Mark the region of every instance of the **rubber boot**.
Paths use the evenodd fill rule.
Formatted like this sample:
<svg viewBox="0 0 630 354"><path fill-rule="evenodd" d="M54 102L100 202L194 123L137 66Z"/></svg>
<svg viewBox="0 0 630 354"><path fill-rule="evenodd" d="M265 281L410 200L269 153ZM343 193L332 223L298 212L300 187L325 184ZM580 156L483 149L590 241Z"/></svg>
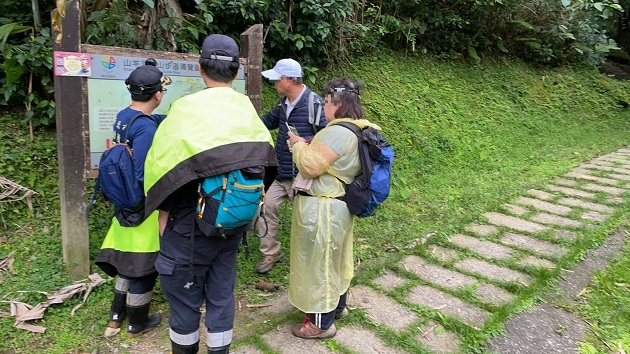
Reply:
<svg viewBox="0 0 630 354"><path fill-rule="evenodd" d="M161 316L157 314L149 316L150 303L137 307L127 306L128 324L128 329L127 338L134 338L139 336L142 334L147 332L156 327L160 324L162 320Z"/></svg>
<svg viewBox="0 0 630 354"><path fill-rule="evenodd" d="M208 353L211 354L229 354L229 350L230 344L227 345L222 347L220 347L208 348Z"/></svg>
<svg viewBox="0 0 630 354"><path fill-rule="evenodd" d="M192 345L181 345L176 343L171 340L171 354L194 354L198 353L199 349L199 342L196 343Z"/></svg>
<svg viewBox="0 0 630 354"><path fill-rule="evenodd" d="M126 294L115 290L114 293L114 298L111 305L109 318L108 327L118 329L121 325L126 316Z"/></svg>

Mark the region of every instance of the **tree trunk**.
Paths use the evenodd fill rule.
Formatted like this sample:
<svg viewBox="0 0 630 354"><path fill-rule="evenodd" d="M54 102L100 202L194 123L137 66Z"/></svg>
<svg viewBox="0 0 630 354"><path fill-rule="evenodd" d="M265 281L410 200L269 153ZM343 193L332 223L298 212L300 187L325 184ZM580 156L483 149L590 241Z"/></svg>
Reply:
<svg viewBox="0 0 630 354"><path fill-rule="evenodd" d="M153 9L144 12L141 18L142 29L141 32L141 45L146 48L146 47L153 48L152 43L154 38L163 38L166 42L166 51L176 52L177 48L174 32L181 28L181 22L179 19L183 19L183 12L179 4L176 0L157 0ZM173 29L167 30L162 27L159 22L163 18L167 18L169 17L177 19L177 26Z"/></svg>

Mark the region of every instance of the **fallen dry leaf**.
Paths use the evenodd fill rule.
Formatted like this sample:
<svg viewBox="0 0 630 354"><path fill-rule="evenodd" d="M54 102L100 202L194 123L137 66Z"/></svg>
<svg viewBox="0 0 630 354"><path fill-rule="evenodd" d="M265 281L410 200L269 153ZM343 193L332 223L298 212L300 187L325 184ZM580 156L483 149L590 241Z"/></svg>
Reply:
<svg viewBox="0 0 630 354"><path fill-rule="evenodd" d="M271 304L247 304L246 307L249 308L262 308L271 306Z"/></svg>
<svg viewBox="0 0 630 354"><path fill-rule="evenodd" d="M87 299L87 296L93 288L106 282L96 273L89 276L90 283L81 282L67 286L63 288L51 295L44 292L39 292L46 295L47 301L38 304L34 306L17 301L2 301L10 303L11 312L10 316L16 318L15 327L28 330L32 332L41 333L45 333L45 327L43 327L27 323L25 321L35 320L43 318L45 310L51 305L62 303L70 298L77 293L84 291L87 295L83 296L82 303L75 305L71 312L71 317L75 312Z"/></svg>

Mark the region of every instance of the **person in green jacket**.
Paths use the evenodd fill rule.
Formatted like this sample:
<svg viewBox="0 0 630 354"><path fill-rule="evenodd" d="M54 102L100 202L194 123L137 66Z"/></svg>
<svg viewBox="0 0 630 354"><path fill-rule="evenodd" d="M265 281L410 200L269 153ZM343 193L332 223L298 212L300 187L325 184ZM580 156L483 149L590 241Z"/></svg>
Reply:
<svg viewBox="0 0 630 354"><path fill-rule="evenodd" d="M170 305L169 332L173 354L195 353L199 352L201 309L205 301L206 342L208 353L227 354L232 341L235 307L234 292L236 280L236 262L238 249L243 233L222 236L206 236L199 228L197 217L198 188L204 178L243 169L277 164L271 135L261 120L248 97L231 89L239 68L239 48L233 39L224 35L214 34L205 38L201 47L200 73L207 88L176 100L171 106L167 117L157 130L145 164L146 213L159 209L160 250L155 266L159 274L161 287Z"/></svg>

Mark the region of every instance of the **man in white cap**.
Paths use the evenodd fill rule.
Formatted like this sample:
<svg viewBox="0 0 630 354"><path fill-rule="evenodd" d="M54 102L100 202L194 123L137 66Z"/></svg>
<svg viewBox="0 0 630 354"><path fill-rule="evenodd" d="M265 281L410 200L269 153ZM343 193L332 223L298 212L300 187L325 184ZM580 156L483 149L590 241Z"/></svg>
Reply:
<svg viewBox="0 0 630 354"><path fill-rule="evenodd" d="M283 255L278 237L279 205L287 199L292 200L294 195L292 187L297 171L292 161L292 155L286 142L288 138L287 131L290 126L295 128L300 136L308 140L328 124L322 109L323 105L321 97L310 90L303 82L302 70L300 64L292 59L282 59L277 62L273 69L263 71L262 75L273 82L278 93L283 96L272 110L260 117L268 129L279 129L277 141L275 146L278 162L278 173L275 179L266 192L264 202L266 221L260 220L256 226L258 235L267 235L260 239L260 245L259 249L262 254L261 260L256 267L256 271L261 274L269 272L275 263L282 259Z"/></svg>

